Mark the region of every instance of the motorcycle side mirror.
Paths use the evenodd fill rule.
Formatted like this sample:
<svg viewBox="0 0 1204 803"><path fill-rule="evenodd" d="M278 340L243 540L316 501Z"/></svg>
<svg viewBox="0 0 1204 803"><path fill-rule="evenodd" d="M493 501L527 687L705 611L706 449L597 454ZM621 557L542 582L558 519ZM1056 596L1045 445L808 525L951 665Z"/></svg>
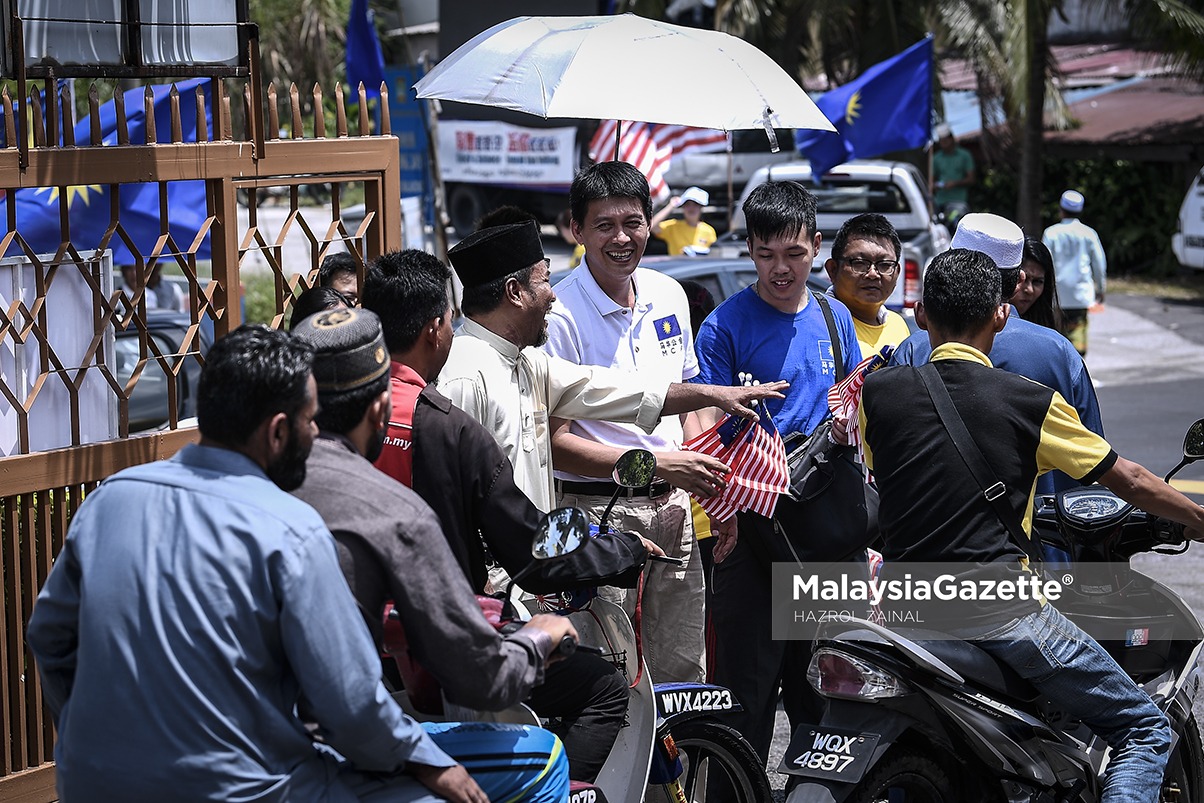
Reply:
<svg viewBox="0 0 1204 803"><path fill-rule="evenodd" d="M615 483L625 488L641 488L649 485L654 477L657 462L654 454L648 450L638 449L633 449L626 452L616 461L612 474L612 478Z"/></svg>
<svg viewBox="0 0 1204 803"><path fill-rule="evenodd" d="M553 510L543 516L532 543L531 553L533 558L522 570L512 577L506 588L501 615L502 620L514 619L514 610L512 600L512 592L515 585L533 572L540 562L565 556L580 548L584 544L589 532L589 523L587 517L581 510L571 507L561 507Z"/></svg>
<svg viewBox="0 0 1204 803"><path fill-rule="evenodd" d="M1164 479L1168 481L1185 466L1204 458L1204 419L1199 419L1189 427L1185 436L1183 446L1183 457L1177 466L1168 473Z"/></svg>
<svg viewBox="0 0 1204 803"><path fill-rule="evenodd" d="M1192 461L1204 459L1204 419L1200 419L1193 423L1189 428L1186 434L1183 447L1184 459Z"/></svg>
<svg viewBox="0 0 1204 803"><path fill-rule="evenodd" d="M622 454L616 462L612 471L612 479L617 486L601 518L599 525L599 534L606 534L609 530L609 517L620 493L625 489L637 489L649 486L655 475L657 463L655 456L652 452L642 449L632 449Z"/></svg>
<svg viewBox="0 0 1204 803"><path fill-rule="evenodd" d="M572 507L563 507L552 510L544 516L532 546L532 556L537 562L566 555L581 547L588 535L588 519L580 509Z"/></svg>

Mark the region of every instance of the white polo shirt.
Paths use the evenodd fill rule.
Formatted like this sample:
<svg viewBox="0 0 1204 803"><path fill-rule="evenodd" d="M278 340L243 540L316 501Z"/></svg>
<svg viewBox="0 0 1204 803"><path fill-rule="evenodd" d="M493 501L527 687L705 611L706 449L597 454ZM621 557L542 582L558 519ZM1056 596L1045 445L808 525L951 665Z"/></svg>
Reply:
<svg viewBox="0 0 1204 803"><path fill-rule="evenodd" d="M547 318L549 339L544 348L549 354L578 364L610 367L639 376L651 387L659 387L666 381L684 383L699 374L690 324L689 305L685 294L677 280L653 270L638 267L632 277L637 296L634 310L619 305L602 290L584 262L554 288L558 298ZM574 420L569 431L593 441L622 448L644 448L654 451L678 450L682 444L683 434L679 416L665 416L650 434L634 425L600 421ZM593 479L556 470L556 478L574 481Z"/></svg>

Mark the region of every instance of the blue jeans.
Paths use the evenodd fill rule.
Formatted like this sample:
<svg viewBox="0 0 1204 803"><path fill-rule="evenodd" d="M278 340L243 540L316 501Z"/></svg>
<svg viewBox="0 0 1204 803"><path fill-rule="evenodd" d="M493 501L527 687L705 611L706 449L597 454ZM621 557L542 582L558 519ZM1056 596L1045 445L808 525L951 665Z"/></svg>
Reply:
<svg viewBox="0 0 1204 803"><path fill-rule="evenodd" d="M967 628L954 633L974 643L1008 665L1045 695L1058 703L1067 714L1083 722L1111 746L1101 803L1156 803L1160 798L1160 788L1171 745L1169 720L1098 643L1048 603L1041 611L979 633Z"/></svg>

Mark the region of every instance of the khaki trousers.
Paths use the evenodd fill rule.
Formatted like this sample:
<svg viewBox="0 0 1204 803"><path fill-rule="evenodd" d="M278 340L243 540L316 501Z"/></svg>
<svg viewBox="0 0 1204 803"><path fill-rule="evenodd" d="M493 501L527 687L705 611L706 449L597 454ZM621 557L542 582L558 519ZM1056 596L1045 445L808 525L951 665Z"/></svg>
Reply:
<svg viewBox="0 0 1204 803"><path fill-rule="evenodd" d="M705 680L705 582L700 553L694 535L689 496L679 488L653 500L646 497L618 498L609 520L612 529L635 532L660 546L668 556L688 559L685 568L650 561L644 571L644 589L641 608L643 653L653 682L700 682ZM579 507L596 523L601 519L610 497L567 493L560 496L557 505ZM623 607L630 617L634 615L637 589L599 588L601 596Z"/></svg>

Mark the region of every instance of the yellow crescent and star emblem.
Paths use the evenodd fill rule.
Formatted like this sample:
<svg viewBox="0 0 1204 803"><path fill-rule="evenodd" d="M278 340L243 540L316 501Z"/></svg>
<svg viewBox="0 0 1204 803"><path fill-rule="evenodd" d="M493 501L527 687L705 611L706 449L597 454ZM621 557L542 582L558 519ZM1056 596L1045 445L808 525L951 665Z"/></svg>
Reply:
<svg viewBox="0 0 1204 803"><path fill-rule="evenodd" d="M849 125L853 125L857 117L859 117L861 112L861 100L860 91L856 91L850 97L846 105L845 114L845 122Z"/></svg>

